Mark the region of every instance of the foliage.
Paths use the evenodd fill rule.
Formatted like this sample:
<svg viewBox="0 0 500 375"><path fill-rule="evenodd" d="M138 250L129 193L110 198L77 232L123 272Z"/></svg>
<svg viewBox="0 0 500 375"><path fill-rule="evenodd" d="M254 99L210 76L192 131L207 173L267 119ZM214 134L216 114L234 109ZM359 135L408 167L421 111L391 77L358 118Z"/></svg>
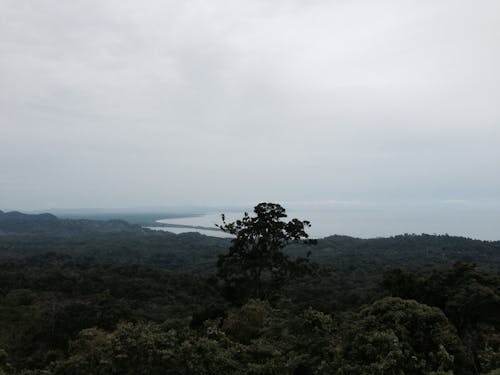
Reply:
<svg viewBox="0 0 500 375"><path fill-rule="evenodd" d="M219 226L222 230L235 236L227 254L219 255L217 275L224 283L226 294L232 301L243 301L249 298L269 298L281 290L281 288L295 278L312 273L313 268L307 258L297 258L293 259L282 251L289 243L305 239L304 243L310 244L315 242L308 239L305 228L310 226L310 222L293 219L287 222L281 220L286 217L285 209L278 204L268 203L260 203L253 209L256 216L250 217L247 212L242 219L231 223L226 223L223 215L223 225Z"/></svg>
<svg viewBox="0 0 500 375"><path fill-rule="evenodd" d="M384 273L382 285L394 295L406 298L411 298L423 303L440 308L454 325L473 359L477 368L481 370L493 369L500 365L500 338L498 334L500 327L500 278L498 274L480 271L475 264L457 263L447 270L435 270L429 274L419 274L400 269L389 270Z"/></svg>
<svg viewBox="0 0 500 375"><path fill-rule="evenodd" d="M58 237L35 235L0 236L0 374L48 375L53 374L303 374L435 374L498 374L500 367L500 248L497 242L485 242L450 236L406 235L382 239L365 240L336 236L319 240L310 260L335 267L335 272L324 277L285 278L286 282L271 283L272 272L265 274L263 286L269 290L256 299L247 291L241 305L228 303L214 273L218 255L228 252L230 241L193 234L177 235L145 231L139 234L126 232ZM308 247L279 236L277 250L286 267L308 253ZM278 210L277 222L283 224Z"/></svg>
<svg viewBox="0 0 500 375"><path fill-rule="evenodd" d="M361 373L378 374L428 374L433 371L449 371L453 370L457 373L466 373L467 364L465 358L464 349L455 329L449 322L441 310L420 304L415 301L391 297L386 297L361 310L354 323L346 330L347 336L342 347L342 367L345 374L357 374Z"/></svg>

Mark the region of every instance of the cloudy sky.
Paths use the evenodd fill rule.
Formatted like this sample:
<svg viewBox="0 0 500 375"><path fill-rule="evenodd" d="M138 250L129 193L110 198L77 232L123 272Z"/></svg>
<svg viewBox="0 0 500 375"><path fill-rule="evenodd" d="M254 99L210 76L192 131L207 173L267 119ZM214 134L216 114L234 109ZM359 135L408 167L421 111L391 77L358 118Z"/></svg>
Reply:
<svg viewBox="0 0 500 375"><path fill-rule="evenodd" d="M36 209L88 207L129 207L183 205L243 205L264 201L357 204L365 202L419 202L490 208L490 216L500 217L500 2L496 0L363 1L357 0L196 1L82 0L0 0L0 209Z"/></svg>

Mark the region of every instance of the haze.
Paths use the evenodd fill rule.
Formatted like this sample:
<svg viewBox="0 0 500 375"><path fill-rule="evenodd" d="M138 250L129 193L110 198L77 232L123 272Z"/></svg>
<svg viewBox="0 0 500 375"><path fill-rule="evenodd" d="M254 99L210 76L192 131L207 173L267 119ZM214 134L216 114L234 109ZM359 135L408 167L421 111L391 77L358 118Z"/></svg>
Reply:
<svg viewBox="0 0 500 375"><path fill-rule="evenodd" d="M482 220L491 228L500 226L500 3L496 1L210 1L52 1L0 0L0 209L36 209L202 205L248 205L266 200L302 205L325 202L343 207L386 204L438 211L451 206L473 221Z"/></svg>

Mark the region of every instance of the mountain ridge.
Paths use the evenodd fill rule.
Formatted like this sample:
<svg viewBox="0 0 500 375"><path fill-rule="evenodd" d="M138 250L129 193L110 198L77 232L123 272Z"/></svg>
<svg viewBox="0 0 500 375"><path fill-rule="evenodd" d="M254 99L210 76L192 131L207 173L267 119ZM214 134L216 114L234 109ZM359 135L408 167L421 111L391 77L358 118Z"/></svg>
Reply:
<svg viewBox="0 0 500 375"><path fill-rule="evenodd" d="M138 225L134 225L122 220L112 220L62 219L50 213L32 214L27 214L17 211L4 212L0 210L0 235L45 235L57 237L67 237L90 234L130 233L139 234L147 231Z"/></svg>

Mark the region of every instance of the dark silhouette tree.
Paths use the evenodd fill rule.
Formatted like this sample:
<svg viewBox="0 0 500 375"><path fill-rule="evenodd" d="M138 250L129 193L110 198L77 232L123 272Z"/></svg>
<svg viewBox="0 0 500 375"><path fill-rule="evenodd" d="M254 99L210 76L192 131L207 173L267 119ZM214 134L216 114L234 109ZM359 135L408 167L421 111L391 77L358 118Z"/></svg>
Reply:
<svg viewBox="0 0 500 375"><path fill-rule="evenodd" d="M308 244L315 244L316 240L311 240L305 230L311 224L307 221L302 221L295 218L287 222L282 220L287 217L285 210L280 204L269 203L261 203L254 207L255 217L245 213L242 219L228 224L222 214L223 225L216 225L224 231L235 236L228 253L220 256L217 264L218 270L217 276L224 282L224 289L226 297L233 302L242 302L250 298L265 299L273 297L289 282L293 279L310 274L317 268L315 264L309 261L310 252L305 257L292 258L282 251L289 243L300 242Z"/></svg>

